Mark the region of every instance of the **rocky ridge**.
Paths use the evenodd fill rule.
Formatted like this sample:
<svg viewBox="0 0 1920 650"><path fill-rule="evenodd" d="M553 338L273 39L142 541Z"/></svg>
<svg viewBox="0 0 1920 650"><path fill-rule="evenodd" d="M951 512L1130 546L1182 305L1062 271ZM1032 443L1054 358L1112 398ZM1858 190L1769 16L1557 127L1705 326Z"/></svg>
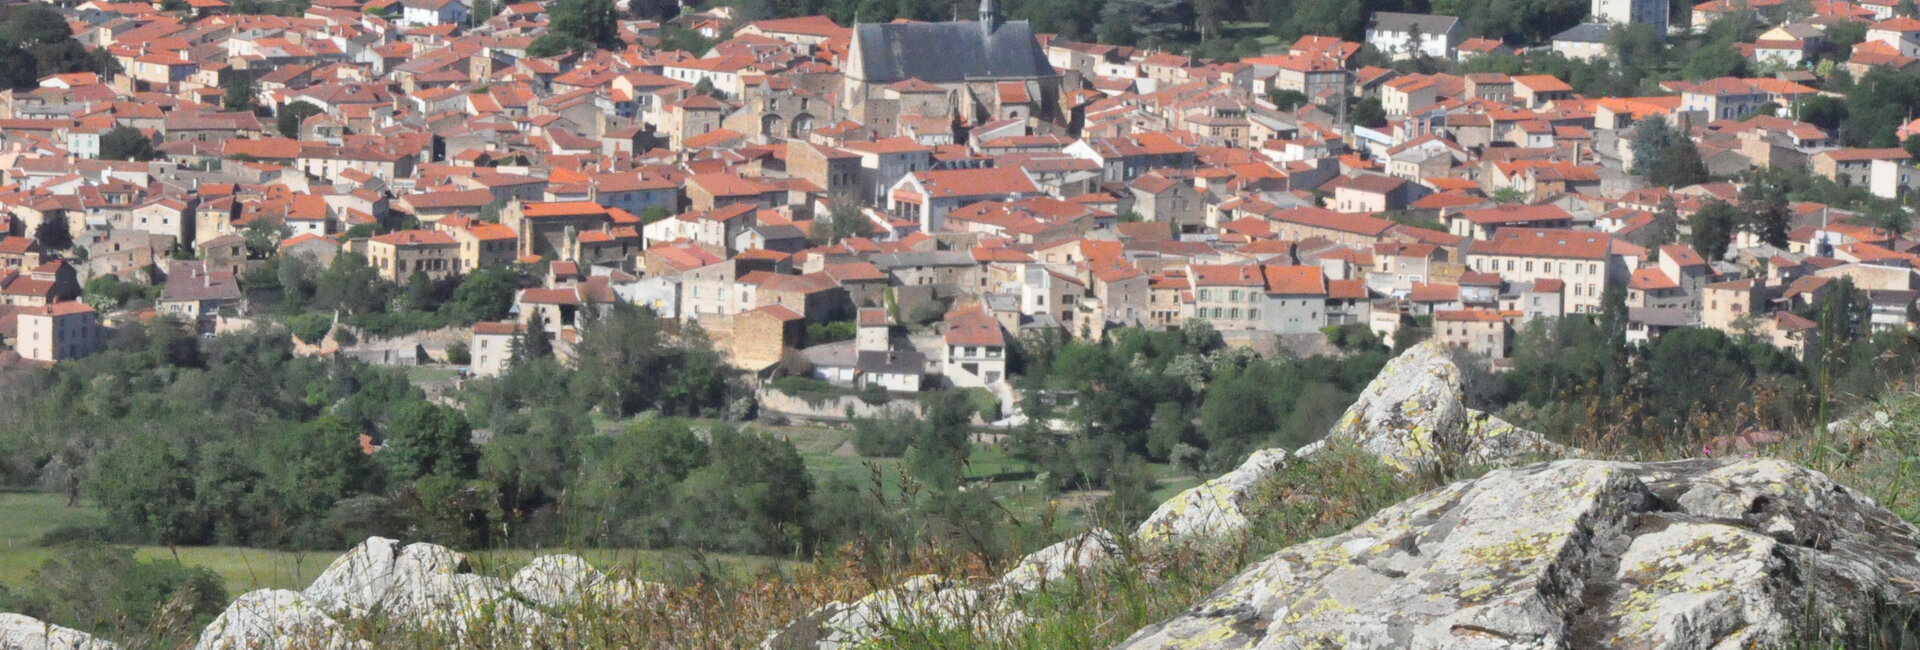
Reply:
<svg viewBox="0 0 1920 650"><path fill-rule="evenodd" d="M1239 648L1749 648L1827 639L1857 648L1887 625L1910 626L1920 600L1920 530L1868 499L1812 471L1778 460L1694 460L1643 464L1569 460L1492 472L1479 479L1462 481L1389 508L1348 532L1283 549L1244 571L1187 613L1137 632L1120 647L1219 650Z"/></svg>
<svg viewBox="0 0 1920 650"><path fill-rule="evenodd" d="M1309 455L1331 443L1351 444L1378 457L1396 470L1408 473L1474 464L1497 464L1531 456L1561 457L1575 452L1465 405L1462 372L1439 344L1429 342L1414 346L1388 363L1322 441L1301 449L1298 455L1277 448L1256 451L1235 470L1181 493L1161 505L1134 533L1133 542L1151 545L1213 540L1243 530L1249 523L1248 512L1261 485L1295 457ZM988 636L1023 625L1024 615L1007 606L1007 598L1043 587L1045 582L1017 579L1025 566L1045 563L1047 580L1055 580L1113 557L1121 542L1104 531L1095 531L1030 555L1004 577L982 589L934 576L919 576L851 603L826 604L769 638L764 647L826 650L853 647L884 635L890 626L970 626ZM1105 552L1064 554L1062 545L1086 546L1087 538L1096 536Z"/></svg>
<svg viewBox="0 0 1920 650"><path fill-rule="evenodd" d="M1373 647L1558 648L1613 646L1656 648L1748 647L1810 637L1857 639L1920 604L1920 534L1903 520L1818 473L1777 461L1686 461L1640 464L1565 460L1492 472L1409 500L1342 534L1289 547L1252 566L1188 612L1135 633L1127 648ZM1336 443L1354 446L1407 474L1578 454L1464 405L1460 373L1440 347L1423 343L1390 362L1322 441L1291 454L1279 449L1256 451L1237 469L1168 500L1129 537L1096 529L1028 555L997 579L981 582L920 575L851 602L825 604L767 637L764 648L845 648L869 646L900 626L964 627L991 638L1028 624L1011 601L1132 551L1215 541L1247 527L1262 483L1295 459ZM443 547L374 537L344 554L303 591L261 590L242 595L202 633L195 650L274 648L359 649L373 645L353 635L372 619L388 627L429 626L461 636L478 626L522 629L547 623L562 608L584 605L621 606L654 597L660 585L608 577L573 555L539 556L508 580L472 574L463 555ZM0 613L0 648L104 650L115 644L23 616ZM1881 423L1885 414L1866 414L1858 425Z"/></svg>

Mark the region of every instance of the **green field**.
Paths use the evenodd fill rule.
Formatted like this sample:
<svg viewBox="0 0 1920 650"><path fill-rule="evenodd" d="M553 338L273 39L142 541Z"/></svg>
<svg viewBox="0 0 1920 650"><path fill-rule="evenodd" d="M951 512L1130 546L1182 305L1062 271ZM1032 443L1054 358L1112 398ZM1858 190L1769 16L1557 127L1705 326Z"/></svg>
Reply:
<svg viewBox="0 0 1920 650"><path fill-rule="evenodd" d="M791 564L770 558L672 551L623 549L529 549L481 551L467 554L476 572L506 577L534 556L562 552L578 554L598 568L615 569L648 579L665 580L716 571L739 575L781 569ZM263 588L303 589L340 554L334 551L286 552L234 547L181 547L139 546L136 555L144 559L176 558L185 565L210 569L224 580L230 595ZM53 551L37 544L42 535L62 526L100 524L106 515L89 506L68 508L62 496L40 493L0 492L0 587L20 585L30 579L32 573Z"/></svg>

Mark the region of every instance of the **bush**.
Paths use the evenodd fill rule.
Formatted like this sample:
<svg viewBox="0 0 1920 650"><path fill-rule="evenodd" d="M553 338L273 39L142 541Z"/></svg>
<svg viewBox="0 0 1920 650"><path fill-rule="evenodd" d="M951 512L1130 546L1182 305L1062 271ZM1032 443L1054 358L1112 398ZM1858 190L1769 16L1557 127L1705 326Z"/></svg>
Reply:
<svg viewBox="0 0 1920 650"><path fill-rule="evenodd" d="M912 426L902 421L863 419L855 422L852 440L855 452L864 457L876 457L895 458L903 455L911 441Z"/></svg>
<svg viewBox="0 0 1920 650"><path fill-rule="evenodd" d="M854 338L857 332L857 325L851 321L837 321L828 323L812 323L807 325L803 346L811 346L850 340Z"/></svg>
<svg viewBox="0 0 1920 650"><path fill-rule="evenodd" d="M457 342L448 346L446 350L446 362L455 365L467 365L472 362L469 348L467 344L462 342Z"/></svg>
<svg viewBox="0 0 1920 650"><path fill-rule="evenodd" d="M46 621L104 635L175 639L200 629L227 605L227 595L219 577L210 571L165 560L136 560L132 549L85 543L62 547L36 569L23 590L10 596L7 607ZM154 647L177 645L162 642Z"/></svg>
<svg viewBox="0 0 1920 650"><path fill-rule="evenodd" d="M1352 323L1322 328L1330 343L1342 350L1359 351L1378 350L1382 345L1381 339L1364 324Z"/></svg>
<svg viewBox="0 0 1920 650"><path fill-rule="evenodd" d="M333 319L330 314L320 313L311 313L292 317L287 320L287 324L295 338L310 345L319 345L332 329Z"/></svg>
<svg viewBox="0 0 1920 650"><path fill-rule="evenodd" d="M810 377L789 376L772 380L769 384L773 389L817 405L851 393L846 389L826 381Z"/></svg>

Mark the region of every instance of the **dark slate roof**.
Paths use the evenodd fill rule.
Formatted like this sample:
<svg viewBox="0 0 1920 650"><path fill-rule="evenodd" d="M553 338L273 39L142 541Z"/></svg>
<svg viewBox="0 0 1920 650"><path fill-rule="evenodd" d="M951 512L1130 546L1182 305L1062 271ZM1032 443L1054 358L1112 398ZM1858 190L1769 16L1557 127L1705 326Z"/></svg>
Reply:
<svg viewBox="0 0 1920 650"><path fill-rule="evenodd" d="M1583 23L1557 34L1550 39L1554 42L1576 42L1603 43L1607 41L1611 30L1610 25L1597 23Z"/></svg>
<svg viewBox="0 0 1920 650"><path fill-rule="evenodd" d="M864 78L868 83L889 83L915 78L931 83L952 83L972 79L1052 77L1058 74L1049 63L1027 21L1006 22L987 33L976 20L940 23L889 23L856 25L854 38Z"/></svg>
<svg viewBox="0 0 1920 650"><path fill-rule="evenodd" d="M1369 28L1370 31L1381 31L1397 33L1409 32L1416 25L1423 34L1432 35L1448 34L1459 21L1456 17L1443 15L1390 12L1381 11L1373 14Z"/></svg>

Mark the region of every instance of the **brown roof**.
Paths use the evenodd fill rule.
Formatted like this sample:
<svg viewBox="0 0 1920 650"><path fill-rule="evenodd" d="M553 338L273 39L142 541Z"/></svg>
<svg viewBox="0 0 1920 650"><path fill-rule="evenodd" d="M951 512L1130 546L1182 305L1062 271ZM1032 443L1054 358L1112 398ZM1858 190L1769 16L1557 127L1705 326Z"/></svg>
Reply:
<svg viewBox="0 0 1920 650"><path fill-rule="evenodd" d="M999 323L988 314L980 304L972 304L947 313L945 317L946 331L943 339L949 345L984 346L994 347L1004 346L1005 342Z"/></svg>

